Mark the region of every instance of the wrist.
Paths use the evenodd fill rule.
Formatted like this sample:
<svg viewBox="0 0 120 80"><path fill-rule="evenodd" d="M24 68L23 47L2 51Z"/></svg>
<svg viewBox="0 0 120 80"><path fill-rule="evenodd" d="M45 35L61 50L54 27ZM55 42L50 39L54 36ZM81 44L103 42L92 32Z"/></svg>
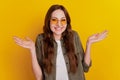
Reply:
<svg viewBox="0 0 120 80"><path fill-rule="evenodd" d="M35 50L35 44L32 44L29 48L30 51Z"/></svg>
<svg viewBox="0 0 120 80"><path fill-rule="evenodd" d="M33 53L36 51L35 48L35 46L33 46L29 48L30 52Z"/></svg>
<svg viewBox="0 0 120 80"><path fill-rule="evenodd" d="M87 46L91 46L92 42L91 43L88 39L87 41L87 45L86 43Z"/></svg>

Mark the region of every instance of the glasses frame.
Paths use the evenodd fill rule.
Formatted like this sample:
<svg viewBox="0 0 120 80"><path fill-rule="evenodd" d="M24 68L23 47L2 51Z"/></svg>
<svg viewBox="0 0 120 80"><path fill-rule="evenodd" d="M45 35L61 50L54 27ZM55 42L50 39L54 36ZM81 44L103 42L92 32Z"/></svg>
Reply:
<svg viewBox="0 0 120 80"><path fill-rule="evenodd" d="M50 21L50 23L54 25L58 25L58 23L59 21L62 26L63 26L67 24L67 19L65 18L60 19L60 20L57 18L51 18Z"/></svg>

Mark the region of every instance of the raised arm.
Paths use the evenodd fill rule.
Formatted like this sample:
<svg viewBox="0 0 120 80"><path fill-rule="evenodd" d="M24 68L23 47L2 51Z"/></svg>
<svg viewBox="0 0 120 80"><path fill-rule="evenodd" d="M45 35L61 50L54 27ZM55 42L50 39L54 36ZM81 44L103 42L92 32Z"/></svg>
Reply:
<svg viewBox="0 0 120 80"><path fill-rule="evenodd" d="M35 47L35 43L29 38L28 37L24 40L20 38L16 37L13 37L14 40L16 44L24 48L26 48L30 50L32 61L32 66L34 74L35 74L36 80L42 80L42 72L37 60Z"/></svg>
<svg viewBox="0 0 120 80"><path fill-rule="evenodd" d="M100 33L94 34L88 38L86 45L85 55L84 57L84 61L89 67L91 59L90 54L91 46L93 43L98 42L104 39L107 35L108 31L104 30L106 31L104 31Z"/></svg>

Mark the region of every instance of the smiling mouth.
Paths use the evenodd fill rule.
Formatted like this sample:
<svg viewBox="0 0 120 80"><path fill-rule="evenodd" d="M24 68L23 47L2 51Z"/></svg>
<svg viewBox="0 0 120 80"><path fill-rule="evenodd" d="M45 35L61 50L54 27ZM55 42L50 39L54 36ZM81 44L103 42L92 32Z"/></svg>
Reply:
<svg viewBox="0 0 120 80"><path fill-rule="evenodd" d="M59 27L55 27L55 30L61 30L63 29Z"/></svg>

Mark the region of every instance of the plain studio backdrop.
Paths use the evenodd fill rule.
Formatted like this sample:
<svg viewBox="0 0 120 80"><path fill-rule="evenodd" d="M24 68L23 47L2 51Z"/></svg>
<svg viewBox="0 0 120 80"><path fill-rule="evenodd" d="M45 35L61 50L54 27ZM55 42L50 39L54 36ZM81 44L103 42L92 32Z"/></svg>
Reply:
<svg viewBox="0 0 120 80"><path fill-rule="evenodd" d="M91 35L98 32L102 32L105 29L109 31L108 37L104 39L105 40L99 42L92 45L91 55L92 59L92 66L89 71L88 73L85 73L86 77L86 80L120 80L120 62L119 64L120 58L119 59L120 53L120 37L119 39L120 32L120 28L119 30L120 24L120 1L118 0L1 0L0 3L0 80L35 80L35 78L32 71L31 58L29 51L29 50L23 48L15 44L12 38L14 36L19 36L20 38L24 38L27 36L31 38L31 39L35 41L36 37L39 33L42 33L42 29L44 21L44 18L49 7L53 4L60 4L64 5L67 9L71 17L72 24L72 28L78 32L82 42L84 49L85 49L87 37Z"/></svg>

